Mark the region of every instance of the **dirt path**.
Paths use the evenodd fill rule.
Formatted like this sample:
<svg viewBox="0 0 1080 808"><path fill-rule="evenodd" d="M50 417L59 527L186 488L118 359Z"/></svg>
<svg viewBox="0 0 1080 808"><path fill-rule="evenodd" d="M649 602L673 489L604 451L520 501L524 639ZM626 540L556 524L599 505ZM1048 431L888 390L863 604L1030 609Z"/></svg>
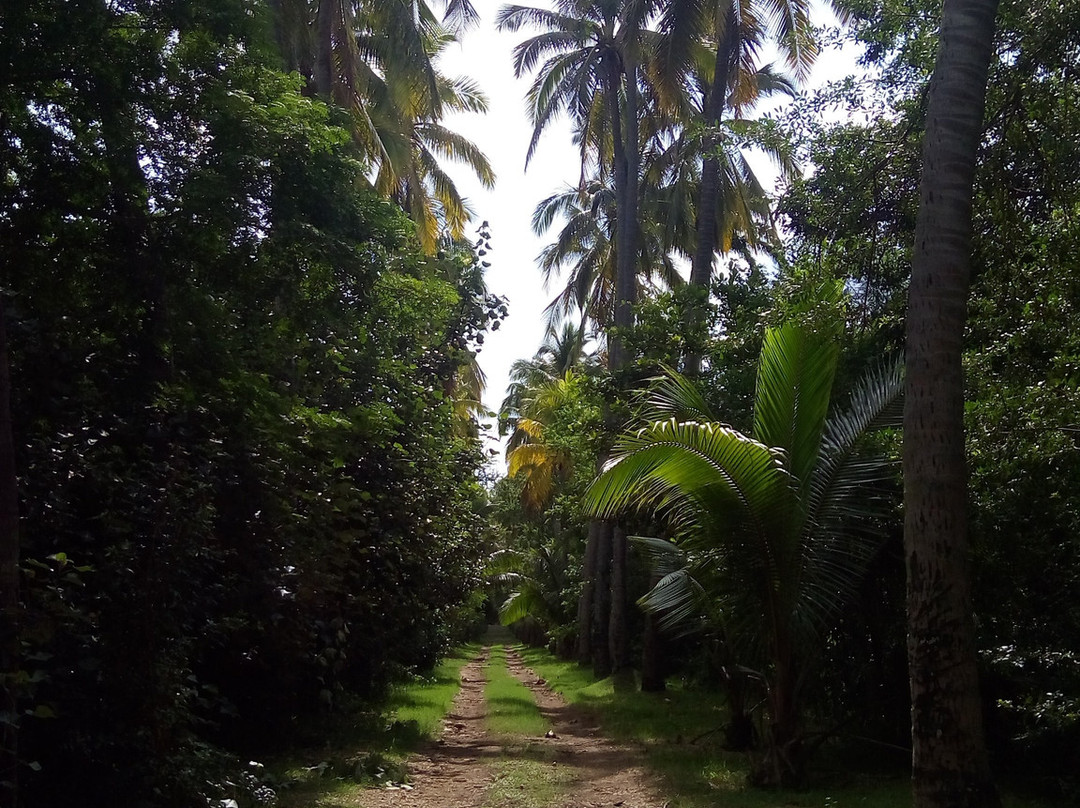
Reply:
<svg viewBox="0 0 1080 808"><path fill-rule="evenodd" d="M598 808L612 806L623 808L663 808L666 804L657 787L643 768L642 753L612 742L601 735L599 727L591 716L566 702L560 695L552 691L541 678L525 666L517 653L507 649L507 661L510 672L530 689L542 713L552 725L556 737L547 741L556 747L560 756L575 772L574 782L565 798L558 804L560 808Z"/></svg>
<svg viewBox="0 0 1080 808"><path fill-rule="evenodd" d="M507 648L508 670L531 690L540 710L552 726L554 737L529 739L529 746L544 744L544 758L562 769L564 791L548 808L664 808L666 802L643 769L641 753L606 740L587 714L568 704L522 663L520 656ZM484 725L484 670L489 655L488 649L462 669L462 686L447 721L444 736L410 761L411 787L366 792L359 805L371 808L501 808L490 796L488 792L494 777L494 762L525 753L515 747L503 745L488 737Z"/></svg>
<svg viewBox="0 0 1080 808"><path fill-rule="evenodd" d="M410 785L387 789L365 791L360 803L365 808L385 808L389 806L409 806L413 808L480 808L486 804L486 794L491 777L488 761L501 753L501 747L488 738L485 730L484 669L488 661L489 649L485 648L480 655L461 669L461 688L445 721L444 733L435 743L409 761Z"/></svg>

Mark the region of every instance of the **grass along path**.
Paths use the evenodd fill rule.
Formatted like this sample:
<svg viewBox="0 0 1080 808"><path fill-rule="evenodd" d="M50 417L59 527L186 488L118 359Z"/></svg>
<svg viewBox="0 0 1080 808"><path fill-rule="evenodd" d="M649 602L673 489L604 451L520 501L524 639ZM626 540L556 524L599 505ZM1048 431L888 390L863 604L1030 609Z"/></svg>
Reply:
<svg viewBox="0 0 1080 808"><path fill-rule="evenodd" d="M595 716L599 730L618 742L639 747L648 772L660 780L670 808L890 808L911 808L910 782L906 769L907 753L865 746L859 761L823 754L813 762L822 776L818 784L799 791L760 790L746 785L747 755L722 749L723 734L717 731L723 724L727 713L722 694L681 689L674 681L665 693L643 693L630 686L623 688L612 678L596 681L589 671L574 663L560 660L541 649L519 647L522 662L570 704ZM1046 804L1004 793L1004 808L1046 808Z"/></svg>
<svg viewBox="0 0 1080 808"><path fill-rule="evenodd" d="M506 645L492 646L486 673L485 701L487 705L486 724L488 731L502 746L502 753L493 763L494 776L487 795L486 808L547 808L560 802L575 775L570 767L558 765L557 754L551 747L551 725L541 713L529 689L508 670Z"/></svg>
<svg viewBox="0 0 1080 808"><path fill-rule="evenodd" d="M498 738L513 741L520 741L526 738L541 738L550 730L550 724L541 714L529 689L515 677L511 676L506 664L506 645L492 646L486 673L485 699L487 706L486 725L490 733Z"/></svg>

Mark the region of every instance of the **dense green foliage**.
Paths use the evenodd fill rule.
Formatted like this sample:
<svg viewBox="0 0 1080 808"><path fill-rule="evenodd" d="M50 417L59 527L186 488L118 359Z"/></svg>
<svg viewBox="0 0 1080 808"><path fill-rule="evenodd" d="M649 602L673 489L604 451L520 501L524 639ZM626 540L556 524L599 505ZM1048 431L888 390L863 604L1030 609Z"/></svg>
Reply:
<svg viewBox="0 0 1080 808"><path fill-rule="evenodd" d="M1075 83L1080 25L1074 4L1003 2L1000 12L975 193L975 251L965 351L967 439L975 613L990 745L1002 773L1057 793L1074 793L1080 684L1077 648L1077 435L1076 255L1078 195ZM771 247L771 261L740 253L713 277L708 312L699 315L703 290L673 285L657 290L654 271L668 256L651 254L639 261L640 295L632 329L619 331L632 356L622 379L637 384L668 367L691 369L700 356L700 392L718 419L748 434L754 421L754 368L766 327L789 321L820 328L836 311L820 294L842 280L846 294L838 309L844 324L834 391L843 400L866 369L902 352L929 77L933 71L940 1L900 4L887 0L844 2L845 26L824 34L861 52L863 73L798 97L786 110L753 123L776 155L794 155L806 171L785 183L776 205L783 245ZM869 565L853 606L836 615L818 644L814 674L804 677L810 724L823 731L855 722L877 740L902 745L909 742L901 517L897 509L878 522L879 552ZM659 53L657 68L637 80L642 101L640 205L662 204L659 220L680 232L679 241L649 241L654 216L643 222L638 249L688 253L685 224L700 208L701 156L683 152L676 163L677 132L664 105L664 60L678 64L671 26L711 21L711 3L660 3L655 37L639 39L641 63ZM715 679L723 678L716 646L668 640L667 666ZM586 294L581 262L567 261L569 285L578 293L576 314L605 327L611 318L596 314L611 292ZM622 426L638 424L633 406L609 405L598 461ZM681 110L688 131L717 138L702 121L707 112L700 104ZM667 190L658 196L649 162L663 151ZM603 130L585 128L601 169L607 157ZM584 211L575 209L548 253L562 249ZM724 44L702 37L694 66L715 56ZM737 255L754 234L736 225L729 245ZM680 89L707 93L713 72ZM890 438L878 447L893 454L899 447Z"/></svg>
<svg viewBox="0 0 1080 808"><path fill-rule="evenodd" d="M331 108L305 95L300 77L280 72L265 11L244 2L27 3L5 10L0 38L4 77L0 95L0 235L22 518L22 666L5 684L18 688L22 727L21 799L28 805L187 805L224 796L230 764L298 739L306 722L337 709L346 693L375 697L400 670L430 667L467 621L467 597L477 584L484 495L474 477L483 460L478 440L455 428L455 381L504 307L484 292L480 264L469 247L448 245L436 258L422 256L410 220L368 188L365 166Z"/></svg>

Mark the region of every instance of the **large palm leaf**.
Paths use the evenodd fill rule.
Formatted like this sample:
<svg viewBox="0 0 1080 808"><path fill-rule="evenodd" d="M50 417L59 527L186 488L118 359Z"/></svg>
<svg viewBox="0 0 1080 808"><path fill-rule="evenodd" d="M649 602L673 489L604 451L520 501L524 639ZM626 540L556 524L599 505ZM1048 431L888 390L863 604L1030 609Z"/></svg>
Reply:
<svg viewBox="0 0 1080 808"><path fill-rule="evenodd" d="M854 393L849 410L827 417L838 355L834 339L792 322L767 331L758 370L752 438L717 421L692 383L670 372L651 389L644 413L657 419L618 440L612 458L586 494L586 510L602 517L645 507L667 518L681 562L670 567L642 604L667 616L668 623L704 620L722 632L747 660L768 670L774 722L793 728L797 720L799 677L795 674L813 645L851 595L879 541L866 527L880 517L889 501L877 495L890 470L887 461L859 452L861 438L872 428L896 425L901 384L898 366L870 373ZM650 540L654 551L664 548L655 540Z"/></svg>

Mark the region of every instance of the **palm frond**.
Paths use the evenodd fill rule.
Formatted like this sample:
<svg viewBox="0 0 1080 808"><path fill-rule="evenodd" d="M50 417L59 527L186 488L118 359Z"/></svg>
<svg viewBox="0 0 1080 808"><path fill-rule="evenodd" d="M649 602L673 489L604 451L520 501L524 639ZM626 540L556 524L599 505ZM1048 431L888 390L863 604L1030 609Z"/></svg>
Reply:
<svg viewBox="0 0 1080 808"><path fill-rule="evenodd" d="M789 470L795 479L807 482L816 463L828 410L839 352L835 340L794 323L790 322L767 330L762 349L755 392L753 435L758 439L785 452Z"/></svg>

